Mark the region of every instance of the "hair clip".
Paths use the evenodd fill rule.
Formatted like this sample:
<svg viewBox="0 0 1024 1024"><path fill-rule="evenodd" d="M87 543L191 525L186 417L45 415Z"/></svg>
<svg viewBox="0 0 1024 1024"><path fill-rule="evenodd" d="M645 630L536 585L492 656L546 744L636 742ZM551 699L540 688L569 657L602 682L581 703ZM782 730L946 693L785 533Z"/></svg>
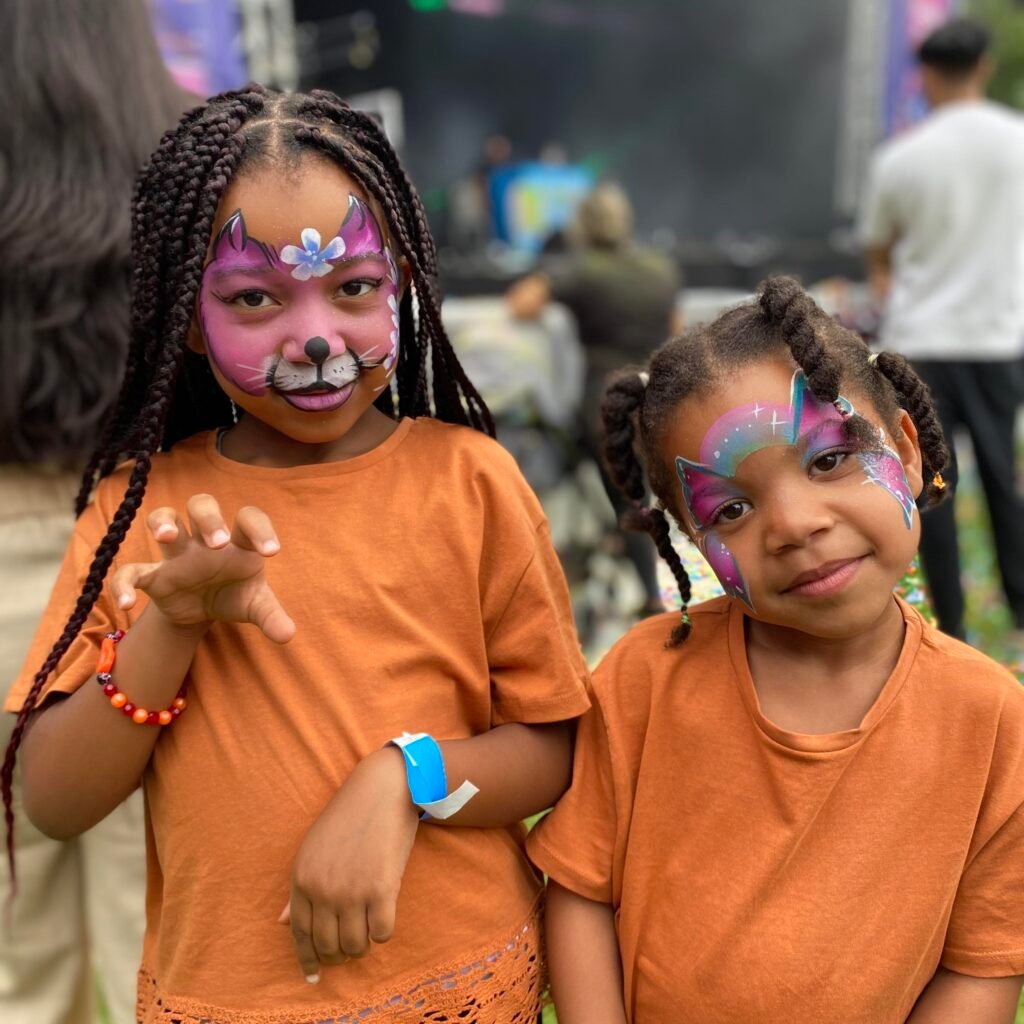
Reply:
<svg viewBox="0 0 1024 1024"><path fill-rule="evenodd" d="M650 374L646 371L639 371L638 376L641 382L642 386L646 389L649 383L650 378Z"/></svg>
<svg viewBox="0 0 1024 1024"><path fill-rule="evenodd" d="M936 472L933 477L931 484L934 489L939 491L943 491L947 488L947 484L942 476L941 472Z"/></svg>
<svg viewBox="0 0 1024 1024"><path fill-rule="evenodd" d="M869 366L875 369L880 353L874 352L869 355L867 361Z"/></svg>
<svg viewBox="0 0 1024 1024"><path fill-rule="evenodd" d="M691 619L688 610L684 607L681 614L683 626L691 627Z"/></svg>

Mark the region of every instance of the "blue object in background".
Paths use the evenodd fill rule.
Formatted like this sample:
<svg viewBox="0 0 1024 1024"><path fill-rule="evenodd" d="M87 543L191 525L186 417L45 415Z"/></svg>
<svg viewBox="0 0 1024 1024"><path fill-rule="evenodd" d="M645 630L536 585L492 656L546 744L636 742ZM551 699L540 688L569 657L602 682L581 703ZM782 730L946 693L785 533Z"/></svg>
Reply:
<svg viewBox="0 0 1024 1024"><path fill-rule="evenodd" d="M593 175L583 167L572 165L557 165L532 162L512 165L493 172L489 180L495 236L517 250L532 253L539 252L546 239L555 232L565 227L572 217L580 201L594 187Z"/></svg>

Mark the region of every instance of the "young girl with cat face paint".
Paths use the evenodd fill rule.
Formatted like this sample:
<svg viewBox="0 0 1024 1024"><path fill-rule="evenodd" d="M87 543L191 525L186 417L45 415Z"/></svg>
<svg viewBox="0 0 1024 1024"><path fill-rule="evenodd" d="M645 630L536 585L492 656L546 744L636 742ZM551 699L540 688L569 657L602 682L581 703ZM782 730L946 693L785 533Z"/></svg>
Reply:
<svg viewBox="0 0 1024 1024"><path fill-rule="evenodd" d="M15 752L22 741L26 810L44 831L61 838L85 830L141 783L148 805L148 928L139 979L139 1020L257 1024L312 1020L526 1022L540 1012L539 883L523 852L522 818L551 804L569 782L572 720L589 705L564 582L540 508L509 456L493 441L490 414L459 365L439 320L435 253L420 201L378 126L328 93L281 95L252 86L197 107L163 141L139 180L133 213L133 346L118 403L83 483L77 529L27 667L8 706L20 715L2 775L7 800Z"/></svg>
<svg viewBox="0 0 1024 1024"><path fill-rule="evenodd" d="M609 468L634 509L633 526L648 529L676 576L684 602L682 621L665 614L639 624L613 649L594 673L594 705L579 724L572 787L530 837L530 856L550 877L546 922L550 970L560 1024L652 1024L663 1021L846 1024L853 1022L1008 1024L1014 1019L1024 962L1024 694L1014 677L979 653L931 628L892 592L918 546L920 504L941 500L948 453L927 390L901 356L870 354L860 339L827 318L791 278L767 280L758 299L661 346L643 371L624 371L607 387L604 408ZM670 539L666 510L707 557L727 595L688 610L689 580ZM660 506L646 507L647 479Z"/></svg>

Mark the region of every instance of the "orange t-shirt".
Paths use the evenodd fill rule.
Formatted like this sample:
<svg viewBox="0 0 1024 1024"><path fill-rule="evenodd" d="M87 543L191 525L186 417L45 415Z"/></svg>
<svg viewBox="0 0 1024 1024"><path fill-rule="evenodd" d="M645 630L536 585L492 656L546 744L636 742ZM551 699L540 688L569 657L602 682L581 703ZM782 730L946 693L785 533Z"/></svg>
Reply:
<svg viewBox="0 0 1024 1024"><path fill-rule="evenodd" d="M420 827L399 898L395 936L364 959L325 969L316 987L303 980L288 928L276 923L288 897L293 860L306 831L358 761L403 731L424 731L442 739L471 736L508 722L542 723L573 718L588 708L585 667L573 627L568 594L541 509L508 453L478 432L428 419L405 419L378 448L346 461L284 469L243 465L218 454L213 434L198 435L155 458L145 498L116 562L153 561L161 556L145 524L147 512L204 491L216 496L229 520L243 505L256 504L272 517L283 549L265 566L269 582L299 628L291 643L276 647L251 626L216 623L200 645L189 673L189 710L160 736L143 780L147 803L148 886L147 929L140 979L140 1022L180 1020L228 1024L355 1019L369 1022L434 1020L439 1013L483 1024L525 1019L538 1000L536 904L540 884L524 853L522 830ZM79 521L41 629L6 706L15 709L69 612L98 541L124 490L127 474L123 468L105 482ZM116 611L106 590L49 685L48 694L71 691L93 680L99 639L112 628L129 628L141 610Z"/></svg>
<svg viewBox="0 0 1024 1024"><path fill-rule="evenodd" d="M916 612L901 602L906 628L903 650L892 674L858 729L823 735L796 734L779 728L762 716L746 658L741 604L723 597L692 610L693 634L678 650L663 648L675 619L662 615L639 624L610 652L595 673L592 710L579 723L573 786L529 838L529 855L552 879L581 896L615 906L629 1020L637 1024L793 1024L893 1024L904 1021L938 966L982 977L1024 974L1024 691L1013 677L986 657L926 625Z"/></svg>

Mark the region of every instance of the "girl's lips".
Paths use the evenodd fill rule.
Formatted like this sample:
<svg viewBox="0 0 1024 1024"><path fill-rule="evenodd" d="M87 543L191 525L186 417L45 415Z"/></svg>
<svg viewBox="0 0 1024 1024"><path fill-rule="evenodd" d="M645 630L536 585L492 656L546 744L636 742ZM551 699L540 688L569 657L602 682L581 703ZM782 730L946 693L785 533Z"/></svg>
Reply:
<svg viewBox="0 0 1024 1024"><path fill-rule="evenodd" d="M317 391L305 393L296 393L278 392L287 402L295 407L304 411L324 412L334 410L345 403L353 391L355 382L352 382L341 388L327 391Z"/></svg>
<svg viewBox="0 0 1024 1024"><path fill-rule="evenodd" d="M782 593L806 597L820 597L831 596L845 587L857 572L865 556L827 564L821 567L824 574L789 587Z"/></svg>

